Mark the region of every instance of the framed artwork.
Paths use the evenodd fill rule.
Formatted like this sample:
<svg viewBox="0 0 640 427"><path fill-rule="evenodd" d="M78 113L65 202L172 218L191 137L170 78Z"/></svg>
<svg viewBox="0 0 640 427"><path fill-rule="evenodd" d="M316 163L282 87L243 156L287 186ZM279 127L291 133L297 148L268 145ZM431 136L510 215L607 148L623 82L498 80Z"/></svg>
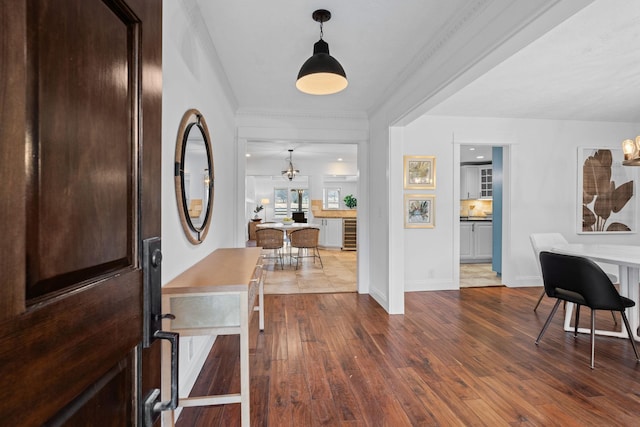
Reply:
<svg viewBox="0 0 640 427"><path fill-rule="evenodd" d="M405 228L434 228L435 224L435 195L405 194L404 197L404 222Z"/></svg>
<svg viewBox="0 0 640 427"><path fill-rule="evenodd" d="M636 233L636 219L637 199L634 186L635 171L633 167L622 166L623 154L621 149L601 148L586 148L578 147L577 230L578 234L593 234Z"/></svg>
<svg viewBox="0 0 640 427"><path fill-rule="evenodd" d="M435 179L436 175L435 162L435 156L410 156L404 155L404 189L435 189Z"/></svg>

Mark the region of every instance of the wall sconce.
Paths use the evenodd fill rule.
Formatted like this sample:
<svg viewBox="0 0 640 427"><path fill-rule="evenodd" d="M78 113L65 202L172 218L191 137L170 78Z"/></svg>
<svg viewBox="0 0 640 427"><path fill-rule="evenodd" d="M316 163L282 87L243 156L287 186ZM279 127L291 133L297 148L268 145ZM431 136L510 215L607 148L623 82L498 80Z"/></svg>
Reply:
<svg viewBox="0 0 640 427"><path fill-rule="evenodd" d="M624 155L624 159L622 164L626 166L640 166L640 136L637 136L635 141L631 139L627 139L622 142L622 147Z"/></svg>

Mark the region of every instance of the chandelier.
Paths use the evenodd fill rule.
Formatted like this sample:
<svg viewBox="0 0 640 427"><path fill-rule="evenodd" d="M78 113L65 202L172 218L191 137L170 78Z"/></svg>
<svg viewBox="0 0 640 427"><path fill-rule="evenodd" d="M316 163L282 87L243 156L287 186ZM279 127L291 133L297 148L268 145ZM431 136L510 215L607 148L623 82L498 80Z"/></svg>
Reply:
<svg viewBox="0 0 640 427"><path fill-rule="evenodd" d="M289 149L289 157L287 160L285 157L285 163L288 159L288 164L286 169L281 171L281 173L284 179L289 179L287 180L292 181L294 179L296 175L300 173L299 169L295 169L292 163L292 155L293 149Z"/></svg>

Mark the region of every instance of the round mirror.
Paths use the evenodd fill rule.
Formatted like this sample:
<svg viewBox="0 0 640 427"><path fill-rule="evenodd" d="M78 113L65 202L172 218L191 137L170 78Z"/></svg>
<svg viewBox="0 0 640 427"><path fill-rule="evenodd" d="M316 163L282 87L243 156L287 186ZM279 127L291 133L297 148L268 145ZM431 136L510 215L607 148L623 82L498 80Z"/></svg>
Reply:
<svg viewBox="0 0 640 427"><path fill-rule="evenodd" d="M184 115L181 121L177 135L174 176L178 209L182 226L189 241L194 244L200 244L206 236L210 225L213 200L214 196L214 180L213 157L208 128L205 119L197 109L190 109Z"/></svg>

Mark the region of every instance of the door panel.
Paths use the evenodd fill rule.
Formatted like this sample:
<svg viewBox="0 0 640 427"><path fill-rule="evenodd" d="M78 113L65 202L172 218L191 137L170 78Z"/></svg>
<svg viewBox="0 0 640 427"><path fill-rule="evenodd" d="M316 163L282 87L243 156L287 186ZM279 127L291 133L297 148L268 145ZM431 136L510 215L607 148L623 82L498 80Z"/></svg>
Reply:
<svg viewBox="0 0 640 427"><path fill-rule="evenodd" d="M3 271L0 287L0 415L3 425L37 426L49 422L70 425L134 425L137 418L136 395L144 392L135 375L142 370L144 385L159 387L159 344L140 355L142 331L142 300L141 239L160 235L161 0L30 0L26 2L0 2L0 124L0 177L5 185L0 186L0 267Z"/></svg>
<svg viewBox="0 0 640 427"><path fill-rule="evenodd" d="M34 135L32 151L37 154L29 164L32 190L28 205L28 271L27 298L33 298L74 285L98 275L134 265L135 186L136 172L132 156L136 155L137 133L134 129L137 112L137 48L136 43L139 27L132 16L119 17L101 0L88 0L73 3L72 13L60 13L60 8L46 2L30 2L27 63L38 65L28 70L34 86L30 97ZM91 31L95 25L100 25L100 31Z"/></svg>

